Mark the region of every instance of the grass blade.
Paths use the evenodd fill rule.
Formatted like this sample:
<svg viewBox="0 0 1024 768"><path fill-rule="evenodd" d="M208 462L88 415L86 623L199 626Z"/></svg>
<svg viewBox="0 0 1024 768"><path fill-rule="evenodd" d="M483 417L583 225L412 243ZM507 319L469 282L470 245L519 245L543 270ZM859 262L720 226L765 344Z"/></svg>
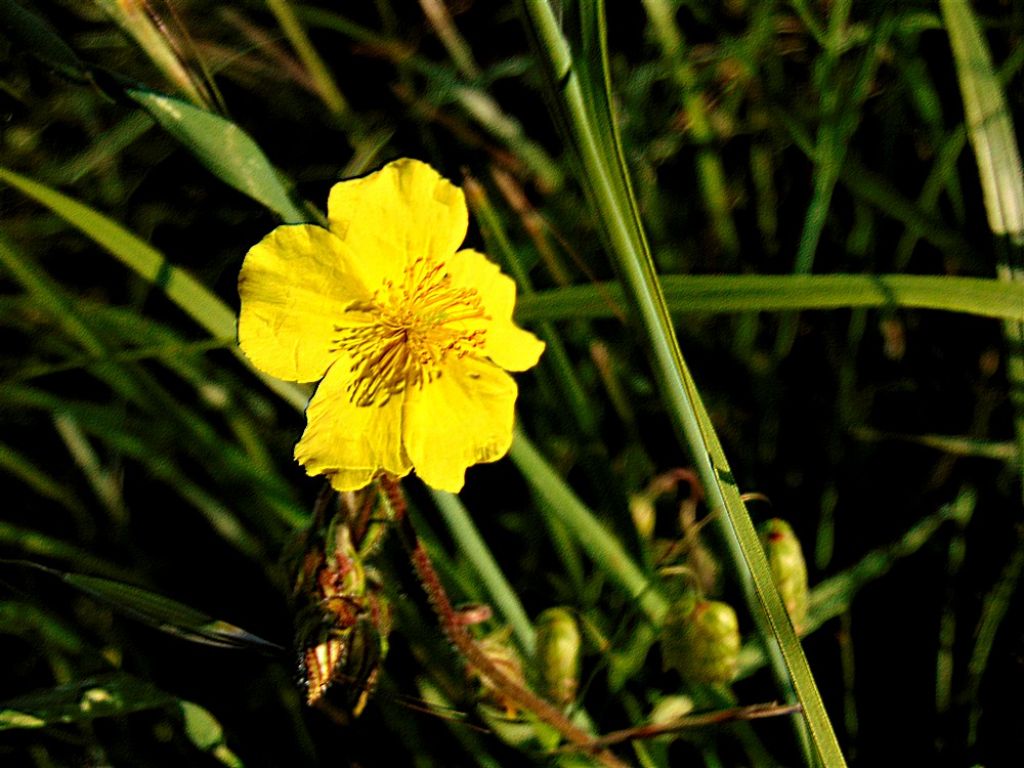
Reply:
<svg viewBox="0 0 1024 768"><path fill-rule="evenodd" d="M727 313L753 311L822 310L865 308L893 309L898 308L939 310L1002 319L1018 319L1024 299L1024 287L990 279L941 276L890 275L667 275L659 278L667 307L673 315L692 313ZM604 318L621 314L626 303L626 294L620 282L558 288L520 296L517 300L516 318L523 323L584 318Z"/></svg>
<svg viewBox="0 0 1024 768"><path fill-rule="evenodd" d="M84 80L88 77L86 66L47 20L40 16L26 9L15 0L0 0L0 27L11 41L19 44L39 60L53 67L69 78Z"/></svg>
<svg viewBox="0 0 1024 768"><path fill-rule="evenodd" d="M147 682L123 672L114 673L93 677L0 702L0 731L12 729L37 728L92 720L101 717L121 716L133 712L162 707L174 703L176 699Z"/></svg>
<svg viewBox="0 0 1024 768"><path fill-rule="evenodd" d="M111 219L89 207L47 186L0 166L0 179L45 206L106 249L123 263L149 282L159 288L179 307L216 338L234 337L236 333L236 314L211 291L187 272L170 264L161 253ZM300 387L280 381L257 371L257 375L274 391L299 410L304 409L308 396ZM235 354L248 365L248 361L236 347Z"/></svg>
<svg viewBox="0 0 1024 768"><path fill-rule="evenodd" d="M967 0L939 0L957 68L969 137L976 157L990 227L996 235L1008 235L1017 240L1024 238L1024 181L1021 158L1011 117L999 78L993 66L987 46Z"/></svg>
<svg viewBox="0 0 1024 768"><path fill-rule="evenodd" d="M116 580L53 569L30 561L18 561L17 564L47 573L119 612L162 631L194 642L225 648L255 648L275 652L284 650L282 646L264 639L230 623L213 617L177 601L133 585Z"/></svg>
<svg viewBox="0 0 1024 768"><path fill-rule="evenodd" d="M631 190L612 112L602 3L582 3L572 9L578 15L580 56L574 58L550 4L541 0L523 0L524 12L556 97L556 110L577 154L579 177L597 214L631 306L642 327L666 408L679 436L689 445L713 514L727 543L734 576L740 581L748 607L769 650L777 682L785 691L792 684L808 725L816 759L827 766L844 766L843 758L803 652L772 579L768 564L712 425L681 354Z"/></svg>
<svg viewBox="0 0 1024 768"><path fill-rule="evenodd" d="M289 193L261 149L248 134L231 121L181 100L152 91L129 89L126 94L144 108L166 130L177 139L204 165L216 176L226 183L277 213L285 223L302 223L310 217L294 204Z"/></svg>
<svg viewBox="0 0 1024 768"><path fill-rule="evenodd" d="M990 228L996 236L1009 238L1011 245L999 243L1002 259L997 271L1001 280L1019 283L1024 281L1021 257L1024 252L1024 171L1011 117L1000 80L993 66L987 46L967 0L941 0L941 7L956 65L964 107L968 135L976 158ZM1004 335L1008 349L1007 377L1010 381L1017 442L1020 447L1018 472L1024 478L1024 343L1024 301L1015 319L1004 323Z"/></svg>

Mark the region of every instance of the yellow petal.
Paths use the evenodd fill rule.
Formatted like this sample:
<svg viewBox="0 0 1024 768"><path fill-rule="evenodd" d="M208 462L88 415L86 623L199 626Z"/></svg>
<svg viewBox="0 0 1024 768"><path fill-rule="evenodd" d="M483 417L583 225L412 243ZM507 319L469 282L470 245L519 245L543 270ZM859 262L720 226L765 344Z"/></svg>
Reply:
<svg viewBox="0 0 1024 768"><path fill-rule="evenodd" d="M475 289L479 295L488 315L494 320L510 320L515 303L516 287L512 279L501 272L499 266L491 261L484 255L472 249L465 249L449 255L446 259L447 271L451 278L453 287L469 287Z"/></svg>
<svg viewBox="0 0 1024 768"><path fill-rule="evenodd" d="M545 347L545 343L531 333L520 328L510 321L490 325L487 330L483 352L487 356L496 364L507 370L514 371L524 371L536 365Z"/></svg>
<svg viewBox="0 0 1024 768"><path fill-rule="evenodd" d="M406 398L404 433L405 447L418 476L431 487L456 493L463 487L465 469L475 463L495 461L505 455L511 444L517 386L510 376L490 362L470 357L451 358L441 370L440 377L408 392Z"/></svg>
<svg viewBox="0 0 1024 768"><path fill-rule="evenodd" d="M382 471L401 477L410 471L411 465L402 445L404 395L395 395L385 403L368 406L358 406L352 403L348 386L352 380L351 359L342 355L329 370L314 395L307 409L307 427L295 450L295 457L310 475L324 474L328 476L333 487L340 491L355 490L365 486Z"/></svg>
<svg viewBox="0 0 1024 768"><path fill-rule="evenodd" d="M405 158L390 163L380 170L362 178L341 182L332 188L328 203L328 217L331 230L347 244L366 276L367 284L376 288L386 279L398 280L410 258L425 257L442 262L453 254L465 238L468 222L468 215L462 191L441 176L430 166L417 160Z"/></svg>
<svg viewBox="0 0 1024 768"><path fill-rule="evenodd" d="M241 303L238 334L240 347L258 369L278 378L303 382L315 381L323 376L335 354L331 350L335 324L344 316L346 305L355 300L363 300L369 295L344 256L342 243L326 229L310 225L279 226L250 250L243 263L238 284Z"/></svg>
<svg viewBox="0 0 1024 768"><path fill-rule="evenodd" d="M532 334L516 326L511 319L515 301L516 287L512 279L501 272L498 266L476 251L466 249L455 254L448 260L447 267L454 287L466 287L475 289L479 295L489 320L466 324L470 326L478 325L485 330L483 354L505 370L522 371L535 366L546 345Z"/></svg>

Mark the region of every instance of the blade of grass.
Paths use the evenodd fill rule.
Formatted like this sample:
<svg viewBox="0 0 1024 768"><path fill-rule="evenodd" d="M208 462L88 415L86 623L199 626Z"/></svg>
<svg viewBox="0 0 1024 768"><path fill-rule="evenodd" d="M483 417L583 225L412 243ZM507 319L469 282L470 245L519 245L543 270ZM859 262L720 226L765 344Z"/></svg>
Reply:
<svg viewBox="0 0 1024 768"><path fill-rule="evenodd" d="M173 84L195 104L201 107L212 108L217 100L200 77L196 78L182 55L181 49L169 35L166 26L158 21L148 3L125 2L116 0L94 0L122 30L134 40L169 81Z"/></svg>
<svg viewBox="0 0 1024 768"><path fill-rule="evenodd" d="M332 114L338 118L343 119L347 117L349 112L348 105L329 70L311 42L301 22L287 0L267 0L267 4L277 20L280 27L302 62L322 100Z"/></svg>
<svg viewBox="0 0 1024 768"><path fill-rule="evenodd" d="M853 83L845 86L839 80L839 58L846 43L846 31L853 0L843 0L831 6L828 27L825 31L823 52L816 66L815 78L820 96L819 111L822 117L812 158L815 164L813 194L807 209L793 269L794 274L807 274L811 272L819 242L824 229L833 194L845 160L848 143L859 122L859 112L893 26L890 18L874 26L875 38L866 51ZM788 354L796 338L798 318L794 315L784 315L780 322L774 353L775 360L780 360Z"/></svg>
<svg viewBox="0 0 1024 768"><path fill-rule="evenodd" d="M34 530L0 521L0 543L12 551L21 552L28 556L46 558L68 563L70 565L112 578L123 579L131 578L132 571L107 561L71 543L60 540ZM1 561L8 563L12 561Z"/></svg>
<svg viewBox="0 0 1024 768"><path fill-rule="evenodd" d="M976 158L990 227L995 235L1008 235L1016 240L1024 237L1024 181L1022 177L1022 163L1012 120L998 75L995 70L986 43L969 4L964 0L940 0L940 5L953 52L963 99L968 133Z"/></svg>
<svg viewBox="0 0 1024 768"><path fill-rule="evenodd" d="M54 417L54 425L72 457L92 488L97 498L106 509L112 524L123 526L127 519L127 509L120 484L115 475L104 467L92 446L73 418L67 414L57 413Z"/></svg>
<svg viewBox="0 0 1024 768"><path fill-rule="evenodd" d="M600 222L634 313L643 329L665 405L679 437L689 445L715 521L727 544L733 572L769 651L776 680L789 699L790 685L803 709L814 751L807 761L819 760L828 767L846 765L801 647L776 588L764 554L714 430L679 348L632 194L612 111L602 3L584 3L573 9L580 14L581 56L574 58L551 5L543 0L522 0L523 11L556 99L556 111L578 156L577 172Z"/></svg>
<svg viewBox="0 0 1024 768"><path fill-rule="evenodd" d="M35 564L31 564L36 568L50 573L69 585L124 614L162 631L193 642L227 648L246 648L255 647L271 651L282 651L282 646L264 639L230 623L210 616L187 605L161 595L124 582L76 573L58 571Z"/></svg>
<svg viewBox="0 0 1024 768"><path fill-rule="evenodd" d="M353 22L334 12L300 5L295 11L308 24L338 31L389 59L397 65L425 76L428 81L428 92L432 104L443 109L454 103L489 133L507 146L535 177L538 187L549 192L560 189L563 183L563 170L540 144L527 135L518 119L506 112L490 92L458 77L449 67L437 64L416 53L405 40L381 34Z"/></svg>
<svg viewBox="0 0 1024 768"><path fill-rule="evenodd" d="M463 76L470 80L474 80L480 77L480 70L474 59L471 49L456 27L450 11L444 3L439 0L418 0L422 9L448 53L452 61Z"/></svg>
<svg viewBox="0 0 1024 768"><path fill-rule="evenodd" d="M4 181L51 210L70 224L81 231L150 283L160 289L181 309L216 338L232 337L236 335L235 313L211 291L184 270L175 267L158 251L111 219L89 207L40 183L0 166L0 181ZM272 378L254 369L237 347L233 352L273 391L296 408L304 409L308 396L304 388Z"/></svg>
<svg viewBox="0 0 1024 768"><path fill-rule="evenodd" d="M40 728L87 721L102 717L119 716L139 711L163 707L176 702L175 698L145 681L123 672L114 672L35 692L0 702L0 731L21 728Z"/></svg>
<svg viewBox="0 0 1024 768"><path fill-rule="evenodd" d="M266 546L245 529L236 516L236 512L216 500L189 478L172 455L179 450L205 460L207 472L218 482L235 488L245 488L258 499L258 505L240 505L236 511L251 516L253 524L267 534L270 522L261 513L265 510L272 511L287 528L298 528L307 523L306 512L293 500L291 490L278 475L263 471L235 446L216 437L211 427L192 411L180 409L158 425L139 419L127 419L103 405L67 400L45 392L21 386L8 386L0 390L0 398L7 407L41 409L53 414L69 414L85 432L109 445L113 449L141 463L150 473L191 503L209 519L212 527L243 552L263 556ZM183 429L182 422L191 422L192 429Z"/></svg>
<svg viewBox="0 0 1024 768"><path fill-rule="evenodd" d="M726 313L753 311L822 310L865 308L906 308L939 310L1002 319L1019 318L1024 297L1024 287L989 279L942 276L885 275L667 275L660 278L666 304L671 314ZM527 324L555 320L614 317L626 303L626 292L620 282L572 286L525 294L517 298L516 319Z"/></svg>
<svg viewBox="0 0 1024 768"><path fill-rule="evenodd" d="M964 697L970 704L967 743L972 748L978 740L978 730L983 711L980 696L982 682L999 628L1002 624L1011 606L1011 601L1024 571L1024 536L1018 536L1017 545L1003 569L997 582L986 595L982 603L982 610L975 632L975 640L968 666Z"/></svg>
<svg viewBox="0 0 1024 768"><path fill-rule="evenodd" d="M144 370L121 365L113 360L106 341L98 335L56 283L32 262L24 258L0 235L0 264L7 268L66 333L99 358L104 380L120 395L144 409L162 413L167 424L175 426L180 446L198 456L217 476L241 476L246 484L262 490L261 499L290 526L301 525L305 518L304 512L296 507L282 487L273 488L274 476L261 471L232 445L221 439L207 422L173 396ZM70 416L72 405L53 397L42 397L55 417L58 430L97 493L116 521L124 518L125 509L120 490L98 463L87 440L78 435L77 421ZM242 527L232 513L182 475L169 474L171 464L143 446L135 452L146 457L152 472L163 477L207 516L214 528L243 551L258 553L262 548ZM3 395L10 397L31 391L8 386ZM97 431L104 440L120 431ZM128 440L128 445L135 446L139 441Z"/></svg>
<svg viewBox="0 0 1024 768"><path fill-rule="evenodd" d="M53 67L67 77L82 81L88 79L88 69L53 26L43 17L26 9L15 0L0 0L0 25L6 37L13 42L21 44L31 55Z"/></svg>
<svg viewBox="0 0 1024 768"><path fill-rule="evenodd" d="M249 135L233 122L181 100L152 91L129 88L125 93L148 112L152 118L174 137L219 179L278 214L284 223L302 223L309 220L309 215L294 204L289 192L261 149Z"/></svg>
<svg viewBox="0 0 1024 768"><path fill-rule="evenodd" d="M733 270L740 246L738 233L732 215L725 171L721 156L712 148L715 138L705 100L696 87L696 74L685 56L683 38L675 20L675 8L668 0L642 0L651 28L662 51L662 55L669 65L673 80L680 93L681 104L688 118L688 128L697 146L696 162L701 193L719 243L727 258L726 262Z"/></svg>
<svg viewBox="0 0 1024 768"><path fill-rule="evenodd" d="M990 228L996 237L1009 239L1009 243L997 243L1001 255L997 270L998 277L1007 282L1024 282L1024 267L1021 263L1024 252L1024 170L1012 120L998 75L993 66L989 50L969 4L964 0L941 0L940 5L949 36L963 99L967 130L977 163ZM1015 430L1019 448L1018 473L1024 479L1024 300L1016 318L1003 324L1008 351L1007 377L1010 383L1010 397L1014 408Z"/></svg>
<svg viewBox="0 0 1024 768"><path fill-rule="evenodd" d="M596 517L576 495L523 432L517 428L509 455L531 487L557 512L560 518L594 562L622 587L628 596L637 601L639 607L653 624L659 624L669 605L657 582L652 582L633 560L617 538L609 533Z"/></svg>
<svg viewBox="0 0 1024 768"><path fill-rule="evenodd" d="M947 581L939 629L939 645L936 664L935 703L936 713L940 715L948 713L953 699L954 649L957 632L958 616L956 601L961 570L967 553L966 529L971 517L975 504L974 492L962 490L958 501L963 500L963 511L955 516L956 528L948 543L946 573Z"/></svg>
<svg viewBox="0 0 1024 768"><path fill-rule="evenodd" d="M45 472L34 462L10 445L0 442L0 470L22 481L40 495L58 502L74 514L77 520L82 520L87 516L85 507L68 488L63 487L58 480Z"/></svg>

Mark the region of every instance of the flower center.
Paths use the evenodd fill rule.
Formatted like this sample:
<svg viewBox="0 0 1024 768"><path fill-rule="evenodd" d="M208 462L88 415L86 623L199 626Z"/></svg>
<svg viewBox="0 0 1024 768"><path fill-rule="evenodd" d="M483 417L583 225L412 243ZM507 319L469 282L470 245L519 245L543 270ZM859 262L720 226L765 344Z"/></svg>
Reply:
<svg viewBox="0 0 1024 768"><path fill-rule="evenodd" d="M473 288L454 288L443 263L420 257L405 268L400 284L387 279L368 301L353 302L346 310L352 320L335 326L334 348L348 353L354 360L350 371L355 374L348 388L352 402L360 406L385 403L392 396L414 386L422 386L441 374L441 367L449 354L462 357L483 345L485 330L481 328L469 330L466 321L487 319L478 291Z"/></svg>

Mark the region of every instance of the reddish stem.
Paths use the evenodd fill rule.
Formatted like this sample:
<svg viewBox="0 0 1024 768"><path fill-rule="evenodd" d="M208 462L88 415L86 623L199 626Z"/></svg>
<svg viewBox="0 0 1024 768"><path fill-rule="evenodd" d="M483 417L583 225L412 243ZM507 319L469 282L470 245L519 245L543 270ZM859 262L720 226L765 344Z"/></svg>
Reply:
<svg viewBox="0 0 1024 768"><path fill-rule="evenodd" d="M398 483L393 478L382 478L380 484L397 516L402 540L409 552L411 561L431 605L437 615L444 633L465 659L492 683L505 697L553 728L582 751L591 751L595 759L611 768L627 768L625 764L604 747L592 748L593 737L574 724L555 706L510 678L481 650L453 607L426 550L418 537L406 511L405 501Z"/></svg>

